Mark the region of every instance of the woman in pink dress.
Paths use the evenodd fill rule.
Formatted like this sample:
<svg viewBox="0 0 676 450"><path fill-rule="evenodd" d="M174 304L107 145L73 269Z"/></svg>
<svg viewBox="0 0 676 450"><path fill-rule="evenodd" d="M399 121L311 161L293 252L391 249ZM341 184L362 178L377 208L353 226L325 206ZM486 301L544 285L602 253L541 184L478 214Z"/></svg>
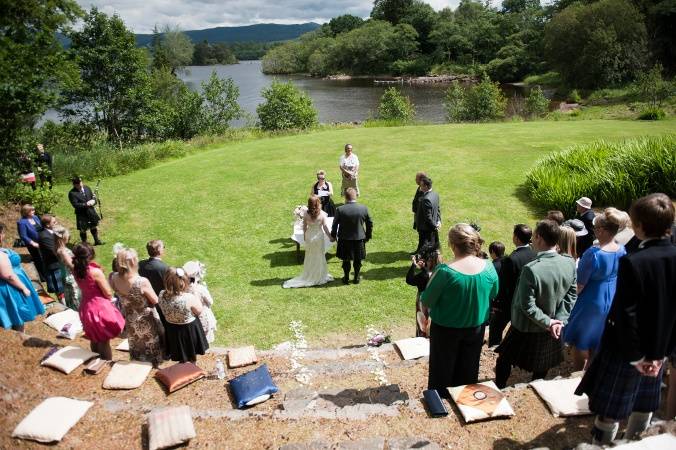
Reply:
<svg viewBox="0 0 676 450"><path fill-rule="evenodd" d="M79 312L80 317L85 333L90 340L91 350L99 354L103 360L112 360L112 351L109 340L120 334L124 327L125 321L119 311L111 301L113 297L111 289L103 272L98 264L93 261L95 254L93 247L85 242L74 246L73 253L74 276L82 294Z"/></svg>

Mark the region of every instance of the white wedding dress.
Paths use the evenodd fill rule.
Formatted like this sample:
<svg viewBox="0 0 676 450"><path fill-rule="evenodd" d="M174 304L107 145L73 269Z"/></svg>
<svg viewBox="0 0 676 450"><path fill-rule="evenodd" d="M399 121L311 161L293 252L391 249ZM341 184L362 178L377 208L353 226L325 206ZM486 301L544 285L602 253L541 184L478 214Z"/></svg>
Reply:
<svg viewBox="0 0 676 450"><path fill-rule="evenodd" d="M283 288L296 288L307 287L325 284L333 280L333 278L328 272L328 266L325 255L328 246L325 236L324 225L326 217L326 213L322 212L315 222L308 222L307 229L305 236L305 256L303 266L303 271L301 275L292 279L288 280L283 283Z"/></svg>

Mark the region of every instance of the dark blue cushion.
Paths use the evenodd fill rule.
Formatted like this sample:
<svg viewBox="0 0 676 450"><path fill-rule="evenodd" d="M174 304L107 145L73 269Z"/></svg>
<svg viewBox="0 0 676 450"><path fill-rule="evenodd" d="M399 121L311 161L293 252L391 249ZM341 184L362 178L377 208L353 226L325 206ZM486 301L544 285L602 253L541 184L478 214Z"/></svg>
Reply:
<svg viewBox="0 0 676 450"><path fill-rule="evenodd" d="M254 370L241 375L229 381L230 388L238 408L245 408L247 403L258 397L265 395L271 395L279 391L273 381L266 364L263 364Z"/></svg>

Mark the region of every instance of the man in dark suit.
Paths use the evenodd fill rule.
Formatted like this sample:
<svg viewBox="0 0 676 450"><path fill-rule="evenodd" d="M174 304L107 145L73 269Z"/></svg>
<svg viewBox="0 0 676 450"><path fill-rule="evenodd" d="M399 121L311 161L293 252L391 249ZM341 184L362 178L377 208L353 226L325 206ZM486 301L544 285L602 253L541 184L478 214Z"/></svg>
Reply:
<svg viewBox="0 0 676 450"><path fill-rule="evenodd" d="M529 244L532 237L532 230L527 224L518 224L514 226L513 235L513 242L516 248L509 256L503 259L501 269L499 275L499 291L493 303L489 329L489 347L495 346L501 343L504 330L511 320L511 309L512 301L519 277L524 266L536 258L536 254L531 248Z"/></svg>
<svg viewBox="0 0 676 450"><path fill-rule="evenodd" d="M420 187L420 183L422 178L427 176L425 172L417 172L415 179L417 187L415 194L412 201L412 211L414 216L413 229L417 229L416 220L417 222L417 211L419 203L419 200L424 193L423 192Z"/></svg>
<svg viewBox="0 0 676 450"><path fill-rule="evenodd" d="M342 280L343 284L348 284L351 262L354 268L354 284L359 284L360 280L359 274L362 264L362 260L366 257L365 243L371 239L373 224L367 207L356 202L357 192L354 188L347 188L345 192L346 204L337 208L332 226L331 235L331 241L338 240L336 256L343 261L342 266L344 274Z"/></svg>
<svg viewBox="0 0 676 450"><path fill-rule="evenodd" d="M664 194L651 194L636 201L631 207L630 214L635 234L641 240L640 249L623 257L619 260L616 293L607 318L599 349L576 391L577 395L588 394L590 411L597 414L592 433L594 442L604 445L609 444L614 439L619 427L619 421L629 418L624 439L634 439L648 427L653 412L659 409L664 360L676 347L676 247L670 242L670 230L674 221L675 211L670 198Z"/></svg>
<svg viewBox="0 0 676 450"><path fill-rule="evenodd" d="M163 279L166 271L169 267L162 259L165 249L163 241L159 240L151 240L146 245L146 247L149 258L145 260L140 261L139 266L139 274L149 280L152 287L156 294L159 295L160 291L164 289L164 283Z"/></svg>
<svg viewBox="0 0 676 450"><path fill-rule="evenodd" d="M423 176L420 182L420 189L422 192L416 213L416 227L418 232L419 238L417 253L427 246L439 247L439 242L438 229L441 225L441 217L439 195L434 191L432 191L432 181L429 177Z"/></svg>
<svg viewBox="0 0 676 450"><path fill-rule="evenodd" d="M593 222L595 217L595 214L591 208L592 204L592 200L586 197L582 197L576 201L576 208L579 218L583 223L588 234L579 238L577 248L577 254L580 258L586 250L592 246L595 239L595 235Z"/></svg>
<svg viewBox="0 0 676 450"><path fill-rule="evenodd" d="M61 279L59 260L56 253L56 238L52 229L56 223L56 219L51 214L44 214L41 218L43 228L38 235L38 242L43 264L44 272L46 279L48 292L55 293L60 296L63 294L63 287Z"/></svg>
<svg viewBox="0 0 676 450"><path fill-rule="evenodd" d="M70 191L68 197L71 204L75 210L76 218L76 223L80 236L82 242L86 242L87 238L87 230L90 230L94 240L94 245L101 245L104 243L99 239L97 227L100 219L94 208L97 202L96 198L89 187L83 184L82 179L77 176L72 179L73 188Z"/></svg>

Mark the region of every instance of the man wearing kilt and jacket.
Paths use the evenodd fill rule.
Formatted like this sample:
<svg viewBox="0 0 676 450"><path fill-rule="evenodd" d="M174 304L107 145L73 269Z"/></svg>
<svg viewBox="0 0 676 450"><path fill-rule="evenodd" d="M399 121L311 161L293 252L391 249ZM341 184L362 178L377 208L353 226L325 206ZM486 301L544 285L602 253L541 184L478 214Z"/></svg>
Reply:
<svg viewBox="0 0 676 450"><path fill-rule="evenodd" d="M629 210L635 234L641 241L638 250L623 257L619 261L616 293L607 318L598 353L593 358L588 369L576 391L577 395L588 394L590 411L597 414L592 433L592 442L600 444L609 444L614 440L619 428L619 421L629 418L624 435L624 439L636 439L648 426L653 412L659 408L665 357L671 354L676 346L676 247L670 242L670 232L674 219L674 206L666 194L651 194L636 201Z"/></svg>
<svg viewBox="0 0 676 450"><path fill-rule="evenodd" d="M95 207L97 200L91 189L87 186L83 184L82 179L78 176L74 176L72 180L73 187L70 191L68 195L69 200L75 211L76 217L76 224L82 242L86 242L87 238L87 230L90 230L94 240L94 245L101 245L104 243L99 239L97 226L100 220L99 216L96 212Z"/></svg>

